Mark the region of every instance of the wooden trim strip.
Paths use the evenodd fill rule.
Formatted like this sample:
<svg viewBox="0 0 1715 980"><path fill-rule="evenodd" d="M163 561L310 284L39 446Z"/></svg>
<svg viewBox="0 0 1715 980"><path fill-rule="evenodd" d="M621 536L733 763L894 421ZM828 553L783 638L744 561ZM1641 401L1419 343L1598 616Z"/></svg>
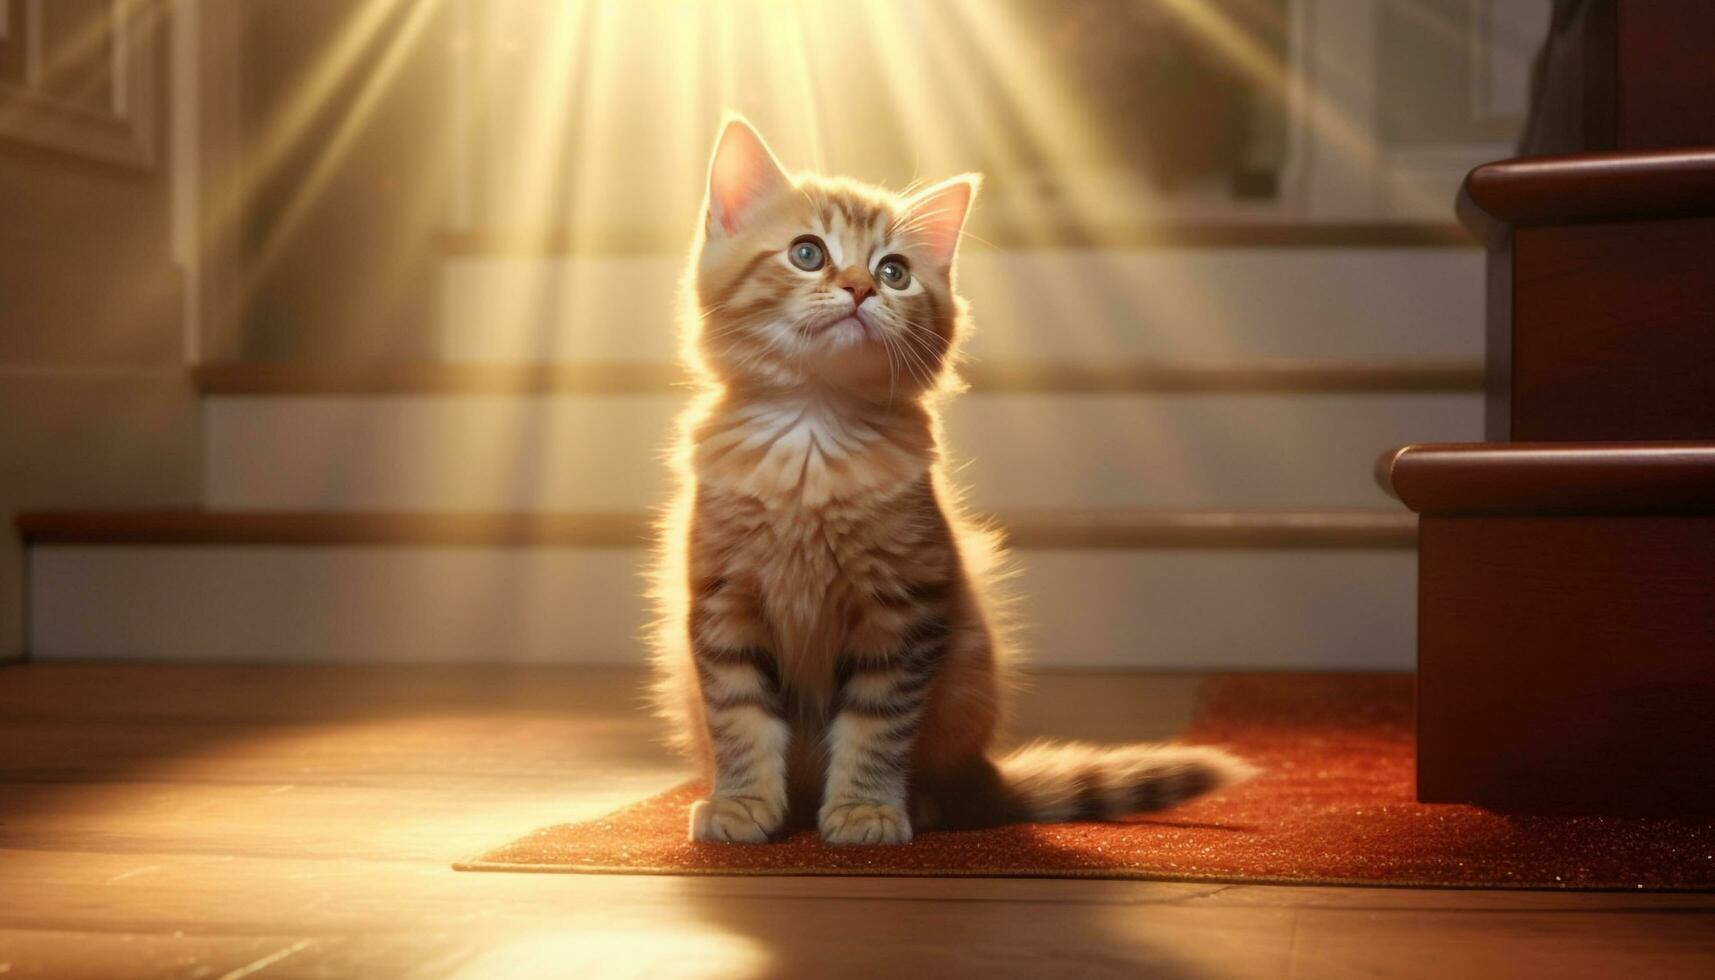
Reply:
<svg viewBox="0 0 1715 980"><path fill-rule="evenodd" d="M211 511L194 510L112 511L26 511L15 517L19 535L29 544L212 545L495 546L637 547L651 539L650 518L642 513L471 513Z"/></svg>
<svg viewBox="0 0 1715 980"><path fill-rule="evenodd" d="M1430 360L1362 361L1258 360L1247 361L1163 362L1138 361L1109 365L1039 364L970 364L959 369L972 391L983 393L1062 393L1066 394L1180 392L1312 393L1331 392L1481 392L1484 387L1484 370L1481 361Z"/></svg>
<svg viewBox="0 0 1715 980"><path fill-rule="evenodd" d="M1715 514L1715 442L1638 442L1634 443L1523 443L1437 444L1406 447L1395 454L1387 471L1392 490L1412 511L1437 514L1677 514L1692 513Z"/></svg>
<svg viewBox="0 0 1715 980"><path fill-rule="evenodd" d="M1715 147L1679 150L1635 151L1513 158L1480 166L1468 174L1461 193L1485 214L1501 222L1521 224L1550 224L1661 218L1679 218L1715 215Z"/></svg>
<svg viewBox="0 0 1715 980"><path fill-rule="evenodd" d="M1385 549L1414 547L1417 525L1411 514L1388 510L1310 510L1168 511L1089 510L1085 511L1037 511L995 515L993 521L1004 530L1008 545L1019 548L1114 549L1165 548L1204 549Z"/></svg>
<svg viewBox="0 0 1715 980"><path fill-rule="evenodd" d="M1142 224L1108 228L1092 228L1067 225L1045 228L990 223L972 243L972 247L989 250L1176 248L1231 248L1476 247L1481 241L1455 222L1387 222L1351 223L1260 222L1246 224L1188 223ZM689 234L652 234L635 230L588 232L560 228L444 230L438 237L443 255L459 258L527 257L586 255L680 255L688 245Z"/></svg>
<svg viewBox="0 0 1715 980"><path fill-rule="evenodd" d="M644 513L401 513L231 512L169 510L161 511L41 511L21 513L14 519L21 538L30 545L377 546L600 547L646 547L652 540L651 517ZM989 518L1016 548L1113 549L1407 549L1415 543L1415 519L1409 512L1380 510L1278 511L1067 511L1019 511Z"/></svg>
<svg viewBox="0 0 1715 980"><path fill-rule="evenodd" d="M337 363L219 363L199 365L192 369L198 389L205 395L240 396L298 395L382 396L387 395L587 394L640 394L668 392L691 383L687 374L678 365L638 363L482 364L383 362L338 364Z"/></svg>
<svg viewBox="0 0 1715 980"><path fill-rule="evenodd" d="M1117 394L1164 392L1306 393L1323 392L1478 392L1484 387L1481 362L1441 360L1357 361L1259 360L1248 361L1163 362L1143 361L1116 364L972 363L959 369L971 390L978 393ZM337 364L225 364L204 364L194 369L198 389L205 395L236 396L333 395L347 396L529 394L657 394L681 389L693 383L685 372L673 364L584 363L512 365L404 363Z"/></svg>

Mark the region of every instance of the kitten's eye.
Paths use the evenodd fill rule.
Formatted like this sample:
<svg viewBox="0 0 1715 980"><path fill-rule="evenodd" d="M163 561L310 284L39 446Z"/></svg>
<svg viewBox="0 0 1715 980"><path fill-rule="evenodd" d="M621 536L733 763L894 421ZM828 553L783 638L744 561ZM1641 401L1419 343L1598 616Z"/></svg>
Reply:
<svg viewBox="0 0 1715 980"><path fill-rule="evenodd" d="M794 240L788 250L788 256L793 265L804 271L817 271L826 263L826 250L821 240L812 235L804 235Z"/></svg>
<svg viewBox="0 0 1715 980"><path fill-rule="evenodd" d="M883 258L877 268L877 275L880 281L892 288L902 290L908 286L911 280L908 264L904 258L896 255L890 255Z"/></svg>

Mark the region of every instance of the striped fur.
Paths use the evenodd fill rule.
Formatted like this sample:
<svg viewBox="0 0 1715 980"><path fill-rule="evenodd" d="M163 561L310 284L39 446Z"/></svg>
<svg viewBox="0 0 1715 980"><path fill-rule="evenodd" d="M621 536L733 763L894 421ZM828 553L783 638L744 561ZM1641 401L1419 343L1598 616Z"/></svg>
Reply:
<svg viewBox="0 0 1715 980"><path fill-rule="evenodd" d="M909 842L915 828L980 826L1019 820L1105 819L1171 805L1247 775L1246 765L1211 748L1036 746L993 760L1009 669L996 539L961 515L939 464L936 401L954 389L951 363L966 316L952 279L957 239L977 181L966 176L904 198L847 181L787 176L751 129L736 119L726 127L711 167L709 197L688 280L687 359L703 378L702 394L682 419L676 464L682 487L664 524L655 572L657 696L678 740L710 776L710 797L692 809L692 839L761 842L794 825L815 825L830 843L869 844ZM809 234L824 262L810 269L787 253ZM909 266L909 280L886 278L883 259Z"/></svg>
<svg viewBox="0 0 1715 980"><path fill-rule="evenodd" d="M1165 809L1253 775L1253 767L1219 750L1204 746L1141 744L1107 747L1068 743L1034 743L1000 758L998 767L1019 818L1040 822L1097 821L1117 819L1131 814Z"/></svg>

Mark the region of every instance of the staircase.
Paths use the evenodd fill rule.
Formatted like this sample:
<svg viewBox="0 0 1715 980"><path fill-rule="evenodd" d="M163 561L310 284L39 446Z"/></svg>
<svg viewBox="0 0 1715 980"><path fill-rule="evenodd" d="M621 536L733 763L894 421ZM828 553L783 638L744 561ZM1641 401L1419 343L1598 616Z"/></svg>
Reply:
<svg viewBox="0 0 1715 980"><path fill-rule="evenodd" d="M1420 517L1419 730L1418 793L1423 801L1476 803L1501 809L1668 813L1715 809L1715 499L1715 133L1706 98L1693 110L1685 93L1715 94L1715 69L1703 40L1715 34L1715 6L1624 1L1569 5L1551 52L1539 105L1559 113L1536 121L1536 149L1581 151L1530 156L1479 167L1466 180L1467 218L1490 242L1488 443L1407 447L1391 463L1391 487Z"/></svg>
<svg viewBox="0 0 1715 980"><path fill-rule="evenodd" d="M972 253L967 281L980 320L967 391L947 408L953 463L975 509L996 516L1016 550L1024 638L1037 664L1054 667L1399 668L1410 662L1415 520L1368 479L1374 457L1402 441L1475 437L1482 429L1481 371L1475 360L1478 257L1466 248L1419 247L1161 248L1115 253ZM589 277L583 257L449 249L441 298L448 325L488 309L495 332L480 338L443 333L447 362L343 365L215 364L196 370L203 415L204 509L185 512L34 512L19 519L29 550L29 641L34 658L637 663L649 611L641 598L650 511L668 490L660 453L682 401L667 310L644 311L629 329L595 330L636 291L669 290L677 259L631 258L630 276ZM1037 298L1015 300L1016 283L1051 276L1074 280L1086 305L1055 319ZM507 304L512 295L554 295L590 281L610 286L576 291L582 306L557 322ZM583 337L599 363L529 343L537 337ZM1405 306L1376 297L1376 281L1410 282ZM1150 331L1114 321L1114 310L1157 315ZM1158 307L1204 296L1202 311ZM1269 294L1230 288L1230 283L1267 282Z"/></svg>
<svg viewBox="0 0 1715 980"><path fill-rule="evenodd" d="M18 526L29 548L29 646L33 658L638 663L648 610L641 597L650 512L668 489L659 457L680 404L672 312L683 258L649 235L617 253L590 254L588 233L459 226L434 235L434 145L484 145L491 131L450 132L471 106L446 105L445 65L425 55L397 108L376 104L390 138L355 141L336 183L350 196L317 198L300 223L335 242L305 262L277 261L253 300L276 342L250 352L292 358L305 349L407 356L411 363L201 365L202 508L180 511L24 513ZM968 391L947 408L953 464L972 506L1005 527L1018 561L1024 643L1048 667L1397 668L1409 666L1415 604L1415 518L1370 480L1375 458L1403 442L1480 439L1483 420L1480 252L1448 225L1414 225L1416 189L1444 171L1444 148L1382 168L1379 136L1358 154L1309 124L1299 190L1272 207L1240 200L1213 226L1114 221L1101 237L998 237L1014 248L971 247L960 256L960 285L975 309ZM1311 79L1367 133L1374 79L1333 68L1371 60L1374 10L1353 18L1309 18ZM370 325L368 303L346 303L365 253L382 254L408 301ZM501 191L520 179L512 148L537 141L533 122L468 167ZM495 129L546 86L526 72L495 92ZM449 223L534 219L535 212L452 207ZM409 346L295 343L300 338L409 336ZM422 150L401 161L368 144Z"/></svg>
<svg viewBox="0 0 1715 980"><path fill-rule="evenodd" d="M667 490L658 452L682 398L668 367L467 364L328 369L224 364L198 372L203 395L206 510L159 512L34 512L18 521L30 549L30 641L35 658L636 663L648 610L639 596L649 543L648 511ZM1240 364L994 365L971 370L972 389L949 408L948 432L974 508L999 520L1017 553L1027 642L1042 666L1378 667L1400 665L1411 631L1413 518L1381 495L1365 476L1378 449L1420 433L1477 432L1481 413L1477 371L1456 365L1364 366L1260 360Z"/></svg>

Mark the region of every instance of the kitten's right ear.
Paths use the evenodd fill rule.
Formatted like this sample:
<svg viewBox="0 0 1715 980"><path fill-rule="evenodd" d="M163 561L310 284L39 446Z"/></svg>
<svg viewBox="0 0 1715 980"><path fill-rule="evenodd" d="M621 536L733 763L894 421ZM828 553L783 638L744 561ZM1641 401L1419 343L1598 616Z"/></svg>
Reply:
<svg viewBox="0 0 1715 980"><path fill-rule="evenodd" d="M740 228L757 205L790 188L791 182L759 134L747 122L736 116L729 116L716 143L709 173L707 227L710 235L730 235Z"/></svg>

